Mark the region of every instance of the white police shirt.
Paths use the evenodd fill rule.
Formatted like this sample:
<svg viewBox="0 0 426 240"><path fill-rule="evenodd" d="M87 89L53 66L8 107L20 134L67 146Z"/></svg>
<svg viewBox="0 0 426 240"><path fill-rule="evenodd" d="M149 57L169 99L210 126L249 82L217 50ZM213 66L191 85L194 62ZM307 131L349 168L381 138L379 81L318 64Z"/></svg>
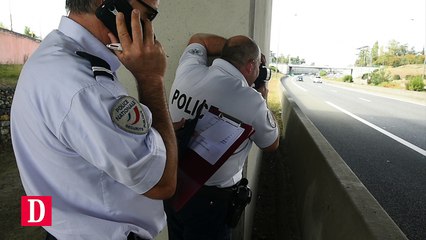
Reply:
<svg viewBox="0 0 426 240"><path fill-rule="evenodd" d="M116 240L125 239L131 231L143 238L152 239L166 225L162 201L150 199L141 195L157 184L164 170L166 157L164 144L158 132L148 126L151 122L151 114L148 108L138 103L127 95L126 91L113 74L111 79L105 76L94 77L90 63L85 59L77 55L74 51L83 51L104 59L111 67L113 73L121 66L116 56L84 28L67 17L63 17L58 30L51 32L42 42L23 68L16 90L12 106L11 121L13 144L22 181L27 195L45 195L52 196L53 209L51 227L44 227L53 235L60 240L73 239L111 239ZM121 110L126 100L133 104L127 113L121 112L122 117L128 117L133 124L143 120L147 123L144 129L132 129L113 121L111 112ZM143 116L132 113L137 109Z"/></svg>
<svg viewBox="0 0 426 240"><path fill-rule="evenodd" d="M210 67L207 64L207 51L201 44L193 43L188 46L181 57L174 81L170 92L169 101L169 108L173 122L176 122L183 118L188 119L194 118L198 107L205 103L203 111L206 111L212 105L219 108L219 110L241 121L254 127L255 132L250 139L245 141L234 153L204 185L226 187L236 184L242 177L242 170L253 141L258 147L263 148L267 147L274 143L278 136L278 129L274 117L268 109L265 101L259 92L249 86L241 72L228 62L222 59L215 59Z"/></svg>

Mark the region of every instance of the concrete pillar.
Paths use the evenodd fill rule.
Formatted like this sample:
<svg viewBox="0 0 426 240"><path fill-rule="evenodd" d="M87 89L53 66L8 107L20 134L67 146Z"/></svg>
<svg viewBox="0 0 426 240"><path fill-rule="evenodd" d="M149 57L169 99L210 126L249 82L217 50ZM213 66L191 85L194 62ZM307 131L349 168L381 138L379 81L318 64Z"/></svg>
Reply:
<svg viewBox="0 0 426 240"><path fill-rule="evenodd" d="M254 39L258 44L265 56L269 59L269 54L272 5L272 0L264 0L260 1L250 0L185 0L178 0L168 1L162 0L160 3L159 14L154 22L154 28L157 38L161 43L165 50L167 55L167 67L165 81L167 96L172 84L180 56L185 47L191 35L198 32L211 33L217 34L226 37L230 37L236 35L246 35ZM132 77L126 69L121 68L119 74L125 86L133 96L137 96L136 86Z"/></svg>

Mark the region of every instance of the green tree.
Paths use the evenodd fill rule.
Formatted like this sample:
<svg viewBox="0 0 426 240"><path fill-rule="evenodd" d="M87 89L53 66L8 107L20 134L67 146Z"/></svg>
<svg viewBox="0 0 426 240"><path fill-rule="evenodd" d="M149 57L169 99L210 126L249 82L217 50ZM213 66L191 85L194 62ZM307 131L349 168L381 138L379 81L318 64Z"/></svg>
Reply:
<svg viewBox="0 0 426 240"><path fill-rule="evenodd" d="M378 60L379 56L379 46L378 41L376 41L373 46L371 52L371 59L372 63L374 63Z"/></svg>
<svg viewBox="0 0 426 240"><path fill-rule="evenodd" d="M291 57L290 59L290 63L293 64L299 64L297 65L304 64L306 62L305 59L301 58L298 56L296 57Z"/></svg>
<svg viewBox="0 0 426 240"><path fill-rule="evenodd" d="M288 64L289 63L288 58L282 55L280 55L280 56L276 58L276 63L284 64Z"/></svg>
<svg viewBox="0 0 426 240"><path fill-rule="evenodd" d="M384 51L383 45L379 47L377 41L373 46L371 50L371 59L374 65L389 66L396 67L409 64L422 64L424 61L424 50L417 52L414 47L409 48L408 44L402 44L395 40L391 40L386 48L388 51ZM365 66L365 59L368 59L367 54L361 50L358 58L356 62L356 66Z"/></svg>
<svg viewBox="0 0 426 240"><path fill-rule="evenodd" d="M395 40L390 40L387 49L388 49L387 54L391 55L392 56L396 56L399 50L399 42Z"/></svg>
<svg viewBox="0 0 426 240"><path fill-rule="evenodd" d="M40 38L29 28L31 27L25 26L24 33L24 35L34 38Z"/></svg>
<svg viewBox="0 0 426 240"><path fill-rule="evenodd" d="M370 65L367 63L369 63L371 56L370 51L368 47L364 48L362 48L359 53L358 58L356 61L355 65L359 67L364 67Z"/></svg>

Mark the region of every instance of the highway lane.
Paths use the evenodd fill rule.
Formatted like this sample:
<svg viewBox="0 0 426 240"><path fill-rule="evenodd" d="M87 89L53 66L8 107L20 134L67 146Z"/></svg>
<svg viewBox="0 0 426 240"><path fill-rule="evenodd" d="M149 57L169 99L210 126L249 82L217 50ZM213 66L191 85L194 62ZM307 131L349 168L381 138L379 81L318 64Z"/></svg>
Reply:
<svg viewBox="0 0 426 240"><path fill-rule="evenodd" d="M409 239L426 239L426 106L400 101L396 99L381 97L367 92L340 87L330 84L312 82L313 77L305 76L303 83L293 78L283 78L282 82L288 93L329 142L398 225Z"/></svg>

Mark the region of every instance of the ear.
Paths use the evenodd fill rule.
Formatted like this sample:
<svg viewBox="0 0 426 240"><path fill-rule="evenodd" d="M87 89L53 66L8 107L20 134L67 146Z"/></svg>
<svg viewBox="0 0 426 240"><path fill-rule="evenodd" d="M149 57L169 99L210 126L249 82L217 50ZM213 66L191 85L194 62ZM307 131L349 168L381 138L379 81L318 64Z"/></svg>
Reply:
<svg viewBox="0 0 426 240"><path fill-rule="evenodd" d="M253 61L248 61L245 65L245 70L247 74L251 74L254 70L255 66L255 62Z"/></svg>
<svg viewBox="0 0 426 240"><path fill-rule="evenodd" d="M103 0L96 0L96 5L99 6L105 1Z"/></svg>

